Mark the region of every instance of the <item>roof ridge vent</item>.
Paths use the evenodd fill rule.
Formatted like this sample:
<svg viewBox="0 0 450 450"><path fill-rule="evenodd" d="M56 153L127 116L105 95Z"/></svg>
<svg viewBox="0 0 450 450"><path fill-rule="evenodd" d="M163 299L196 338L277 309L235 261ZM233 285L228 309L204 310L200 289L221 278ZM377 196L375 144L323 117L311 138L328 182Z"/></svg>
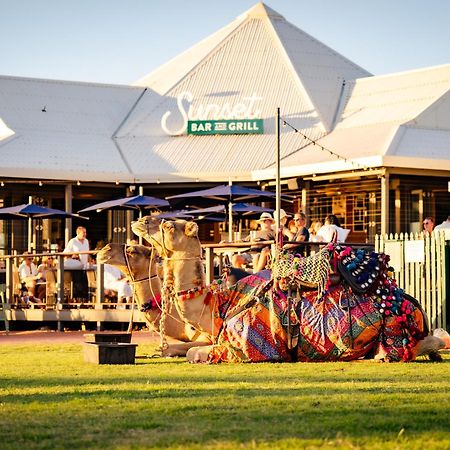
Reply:
<svg viewBox="0 0 450 450"><path fill-rule="evenodd" d="M284 16L283 16L276 11L272 9L262 2L259 2L254 6L249 9L238 17L238 19L242 20L254 18L259 19L267 18L268 17L272 19L278 19L285 20Z"/></svg>

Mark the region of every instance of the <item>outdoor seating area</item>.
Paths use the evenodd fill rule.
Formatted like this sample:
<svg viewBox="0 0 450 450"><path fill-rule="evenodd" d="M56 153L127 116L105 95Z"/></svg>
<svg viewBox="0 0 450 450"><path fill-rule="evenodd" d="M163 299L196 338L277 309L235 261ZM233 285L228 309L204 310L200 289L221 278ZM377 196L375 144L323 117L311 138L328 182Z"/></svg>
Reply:
<svg viewBox="0 0 450 450"><path fill-rule="evenodd" d="M0 280L0 289L3 299L3 303L12 309L39 309L46 310L81 309L112 309L118 307L118 298L117 293L109 289L105 292L104 283L104 268L102 264L90 264L86 267L78 266L74 267L66 263L70 254L64 253L36 254L26 253L22 255L2 255L1 259ZM21 269L26 266L28 260L30 270L36 270L36 275L30 276L27 282L21 276ZM121 309L129 309L132 304L120 303ZM95 257L96 251L85 252Z"/></svg>

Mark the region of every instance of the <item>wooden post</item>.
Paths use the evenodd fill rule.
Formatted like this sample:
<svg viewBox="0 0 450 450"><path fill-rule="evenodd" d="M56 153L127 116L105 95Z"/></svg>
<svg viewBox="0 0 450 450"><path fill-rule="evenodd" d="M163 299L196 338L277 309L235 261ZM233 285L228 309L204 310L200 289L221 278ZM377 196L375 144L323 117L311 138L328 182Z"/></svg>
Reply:
<svg viewBox="0 0 450 450"><path fill-rule="evenodd" d="M212 247L208 247L204 249L205 253L206 263L206 283L207 285L211 284L214 278L214 254L213 249Z"/></svg>
<svg viewBox="0 0 450 450"><path fill-rule="evenodd" d="M385 171L385 174L380 178L381 184L381 234L385 234L389 232L389 177L389 173Z"/></svg>

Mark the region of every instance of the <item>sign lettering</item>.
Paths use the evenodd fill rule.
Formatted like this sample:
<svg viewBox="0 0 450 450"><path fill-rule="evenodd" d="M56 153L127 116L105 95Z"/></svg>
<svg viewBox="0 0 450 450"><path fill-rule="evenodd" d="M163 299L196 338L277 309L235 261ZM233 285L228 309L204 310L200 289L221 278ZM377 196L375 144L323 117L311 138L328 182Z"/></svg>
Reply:
<svg viewBox="0 0 450 450"><path fill-rule="evenodd" d="M230 134L263 134L263 119L253 119L251 120L245 119L243 120L212 120L204 121L206 120L188 121L187 134L194 135Z"/></svg>
<svg viewBox="0 0 450 450"><path fill-rule="evenodd" d="M184 91L177 96L177 103L178 113L183 122L182 126L178 129L171 129L168 123L169 118L173 113L170 111L166 111L161 118L161 126L164 132L169 135L180 135L186 133L188 125L188 121L203 121L212 122L216 121L225 122L229 121L240 122L259 120L258 117L261 117L261 110L256 108L256 102L263 99L254 93L249 97L244 97L242 102L232 105L228 102L221 105L211 103L209 104L200 104L195 107L191 104L186 111L184 101L191 103L194 98L191 92ZM236 131L244 131L244 127L242 130L233 130Z"/></svg>

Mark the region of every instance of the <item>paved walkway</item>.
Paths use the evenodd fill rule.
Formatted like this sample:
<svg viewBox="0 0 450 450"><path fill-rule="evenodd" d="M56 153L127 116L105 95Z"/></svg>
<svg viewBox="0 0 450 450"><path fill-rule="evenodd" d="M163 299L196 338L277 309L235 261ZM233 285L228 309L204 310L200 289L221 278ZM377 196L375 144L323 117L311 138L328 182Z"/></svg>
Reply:
<svg viewBox="0 0 450 450"><path fill-rule="evenodd" d="M84 335L88 333L94 333L91 331L67 331L63 332L53 331L12 331L7 334L5 331L0 331L0 345L15 344L54 344L77 343L81 343L85 341ZM159 343L159 336L156 332L148 331L137 331L132 333L132 342L137 344L142 343Z"/></svg>

